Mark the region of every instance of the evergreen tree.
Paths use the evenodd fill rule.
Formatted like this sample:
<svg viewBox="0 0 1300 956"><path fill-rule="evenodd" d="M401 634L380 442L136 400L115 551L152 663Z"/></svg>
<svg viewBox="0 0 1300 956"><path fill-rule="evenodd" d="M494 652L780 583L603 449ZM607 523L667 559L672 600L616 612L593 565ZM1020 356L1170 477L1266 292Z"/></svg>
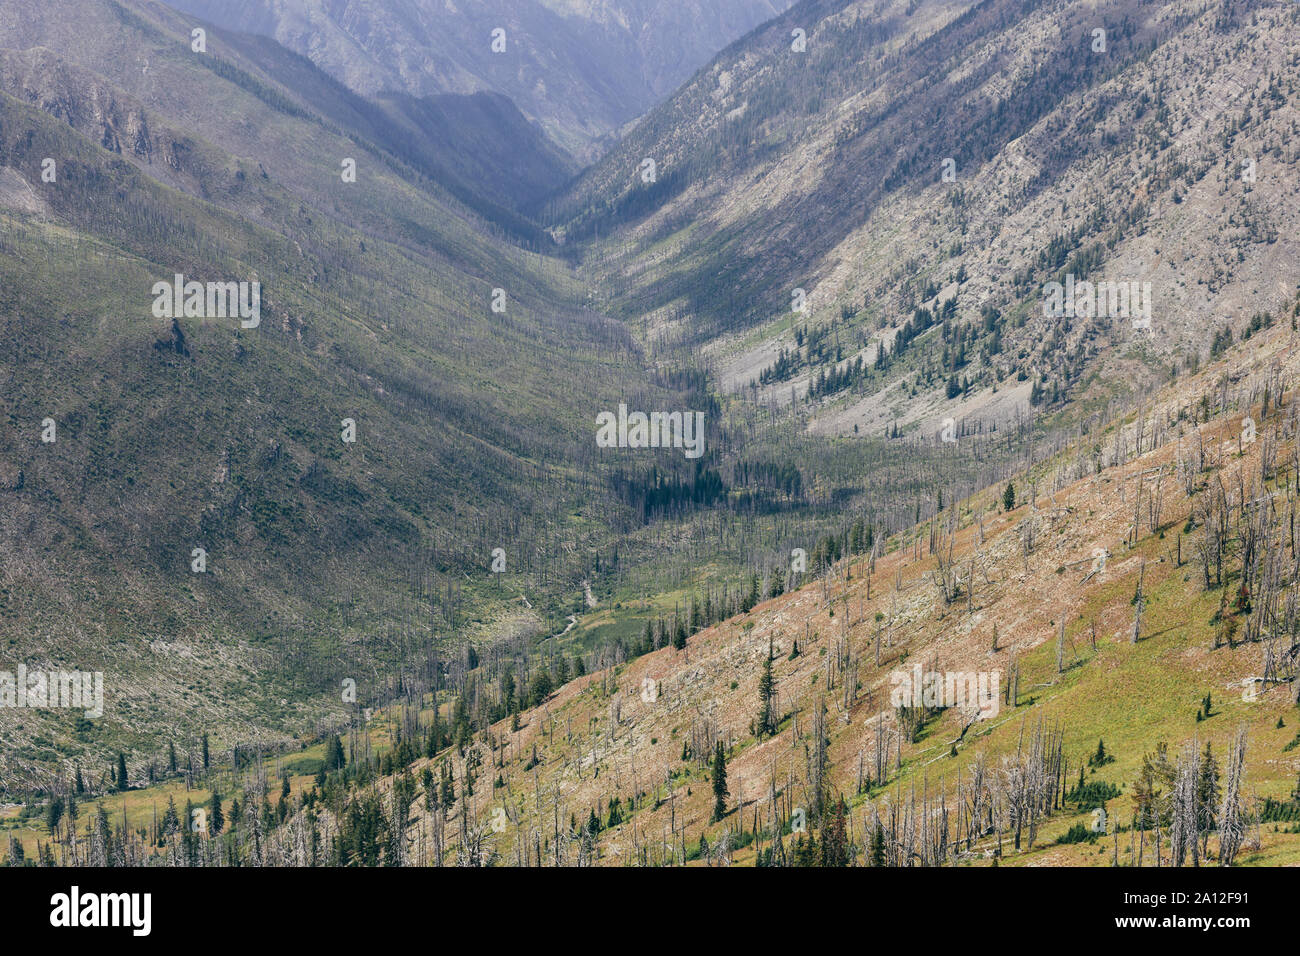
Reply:
<svg viewBox="0 0 1300 956"><path fill-rule="evenodd" d="M886 863L885 841L883 827L877 822L872 833L870 855L870 865L874 867L883 867Z"/></svg>
<svg viewBox="0 0 1300 956"><path fill-rule="evenodd" d="M173 774L177 773L177 757L174 742L169 741L168 750L168 767L169 773Z"/></svg>
<svg viewBox="0 0 1300 956"><path fill-rule="evenodd" d="M197 833L194 832L194 807L192 801L187 801L184 822L181 828L181 844L184 857L188 866L197 866L199 849Z"/></svg>
<svg viewBox="0 0 1300 956"><path fill-rule="evenodd" d="M325 769L331 771L342 768L346 761L339 734L333 734L327 744L324 765Z"/></svg>
<svg viewBox="0 0 1300 956"><path fill-rule="evenodd" d="M726 801L728 792L725 750L720 739L716 745L712 771L712 785L715 801L713 813L713 821L721 820L726 812Z"/></svg>
<svg viewBox="0 0 1300 956"><path fill-rule="evenodd" d="M793 866L798 867L815 867L818 863L818 849L813 833L808 833L806 841L802 833L798 838L795 845L793 856Z"/></svg>
<svg viewBox="0 0 1300 956"><path fill-rule="evenodd" d="M1221 797L1220 776L1217 762L1212 752L1211 744L1207 742L1201 765L1201 772L1197 787L1198 825L1204 840L1208 841L1208 834L1217 828L1217 818Z"/></svg>
<svg viewBox="0 0 1300 956"><path fill-rule="evenodd" d="M763 662L759 685L760 707L757 725L757 735L761 737L769 733L775 732L775 716L773 712L774 683L773 670L773 646L770 638L767 656Z"/></svg>
<svg viewBox="0 0 1300 956"><path fill-rule="evenodd" d="M224 826L224 817L221 804L221 797L214 787L209 804L208 821L209 833L214 836L220 833Z"/></svg>
<svg viewBox="0 0 1300 956"><path fill-rule="evenodd" d="M550 673L545 667L540 667L533 680L531 697L534 705L542 704L552 692L554 687Z"/></svg>
<svg viewBox="0 0 1300 956"><path fill-rule="evenodd" d="M65 807L64 801L57 797L52 797L47 807L46 814L46 824L52 836L56 834L56 831L63 814Z"/></svg>
<svg viewBox="0 0 1300 956"><path fill-rule="evenodd" d="M128 777L126 763L124 753L119 752L118 756L116 776L116 786L119 791L126 791L128 784Z"/></svg>
<svg viewBox="0 0 1300 956"><path fill-rule="evenodd" d="M1114 759L1105 748L1103 740L1099 739L1098 747L1095 753L1089 759L1089 766L1099 767L1104 765L1113 761Z"/></svg>
<svg viewBox="0 0 1300 956"><path fill-rule="evenodd" d="M166 837L174 834L181 830L181 824L177 809L173 798L169 797L168 806L164 814L161 826L161 836Z"/></svg>
<svg viewBox="0 0 1300 956"><path fill-rule="evenodd" d="M1003 500L1004 510L1009 511L1014 510L1016 497L1014 486L1009 481L1003 495Z"/></svg>
<svg viewBox="0 0 1300 956"><path fill-rule="evenodd" d="M842 798L837 803L833 811L823 823L820 864L825 867L847 867L850 861L850 850L847 832L847 806Z"/></svg>
<svg viewBox="0 0 1300 956"><path fill-rule="evenodd" d="M209 737L206 731L202 737L202 766L205 771L209 769L210 764Z"/></svg>

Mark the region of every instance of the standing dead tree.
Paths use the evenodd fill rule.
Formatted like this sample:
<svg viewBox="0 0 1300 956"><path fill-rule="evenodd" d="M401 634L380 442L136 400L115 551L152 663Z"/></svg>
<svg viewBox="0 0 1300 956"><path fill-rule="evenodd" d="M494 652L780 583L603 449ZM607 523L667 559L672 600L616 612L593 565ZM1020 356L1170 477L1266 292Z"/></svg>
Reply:
<svg viewBox="0 0 1300 956"><path fill-rule="evenodd" d="M1219 836L1219 862L1221 866L1231 866L1243 844L1248 824L1241 796L1244 778L1244 764L1247 741L1247 732L1244 726L1238 729L1227 759L1221 803L1218 814Z"/></svg>

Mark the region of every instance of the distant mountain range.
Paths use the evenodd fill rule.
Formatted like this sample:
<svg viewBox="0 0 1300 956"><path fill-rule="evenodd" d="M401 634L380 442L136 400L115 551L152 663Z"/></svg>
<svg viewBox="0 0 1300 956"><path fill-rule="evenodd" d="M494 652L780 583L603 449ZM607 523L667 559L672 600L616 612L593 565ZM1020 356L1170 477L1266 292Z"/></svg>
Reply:
<svg viewBox="0 0 1300 956"><path fill-rule="evenodd" d="M172 0L172 5L226 27L265 34L305 56L359 92L403 91L415 95L493 91L503 93L568 151L584 159L595 157L620 128L661 100L727 44L791 5L786 0L521 0ZM495 30L505 31L495 53L492 45Z"/></svg>

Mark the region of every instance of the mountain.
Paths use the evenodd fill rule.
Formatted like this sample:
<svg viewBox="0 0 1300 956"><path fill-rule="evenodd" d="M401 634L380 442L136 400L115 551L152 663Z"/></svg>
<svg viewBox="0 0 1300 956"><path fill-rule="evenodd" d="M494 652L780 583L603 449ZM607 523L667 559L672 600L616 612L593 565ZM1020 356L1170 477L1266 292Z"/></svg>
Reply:
<svg viewBox="0 0 1300 956"><path fill-rule="evenodd" d="M467 4L422 0L175 0L173 5L218 25L269 35L364 94L401 90L415 96L493 91L506 95L568 151L585 158L595 155L623 125L636 118L678 86L719 49L789 6L791 0L689 0L667 4L651 0L478 0ZM504 30L504 51L493 52L493 30Z"/></svg>
<svg viewBox="0 0 1300 956"><path fill-rule="evenodd" d="M1296 859L1296 509L1297 151L1300 14L1283 3L805 0L726 46L582 170L518 89L366 86L258 31L253 9L230 12L235 30L151 0L6 0L0 32L0 627L0 820L7 862L227 864L882 863L1285 863ZM9 667L102 673L105 711L7 705ZM358 37L385 36L371 56L396 70L415 8L393 3L327 8ZM541 50L615 88L634 59L554 35ZM155 811L216 793L250 811L203 837ZM978 719L966 698L893 696L900 679L998 680ZM632 6L544 8L573 27ZM657 422L693 426L688 441L642 441ZM686 1L653 8L669 23L697 8Z"/></svg>
<svg viewBox="0 0 1300 956"><path fill-rule="evenodd" d="M1154 393L1145 411L1094 429L1011 480L952 503L933 520L814 565L800 586L637 655L551 684L559 654L526 679L505 662L484 662L472 687L473 709L460 694L409 697L352 723L345 744L328 729L262 766L286 780L259 842L249 819L196 846L158 826L157 807L169 800L262 799L249 775L225 764L192 788L175 773L125 792L84 797L156 841L162 860L199 865L234 847L244 863L276 865L474 865L1049 866L1287 865L1300 849L1295 675L1300 664L1292 601L1296 563L1289 521L1297 505L1295 416L1299 290L1274 323L1200 370ZM76 846L30 817L10 814L11 835L32 856L43 839L68 859L95 863L105 842L91 832ZM726 782L719 816L714 771L718 750L725 754ZM1199 781L1195 801L1175 796L1183 778ZM471 729L472 709L506 714ZM145 852L141 841L125 833L123 853Z"/></svg>
<svg viewBox="0 0 1300 956"><path fill-rule="evenodd" d="M683 400L650 379L626 330L584 307L584 289L562 262L524 249L550 241L509 211L489 204L492 164L465 196L462 164L497 149L501 179L530 160L524 138L504 157L500 135L520 118L499 96L365 103L295 53L210 30L204 53L192 49L190 18L145 0L22 0L0 23L0 317L5 454L0 469L6 582L0 607L26 665L76 666L105 673L114 704L101 722L76 723L64 712L0 713L4 788L24 786L117 751L149 747L162 731L245 741L283 739L324 710L341 710L340 681L355 680L366 700L407 664L426 674L482 628L500 637L559 628L596 546L610 533L583 514L629 515L591 465L594 408L614 408L633 391L658 404ZM259 283L261 313L253 320L168 313L155 288L180 274L190 281ZM541 153L533 164L538 182L561 168ZM425 136L434 121L455 134L451 146ZM506 548L506 573L489 574L494 548Z"/></svg>
<svg viewBox="0 0 1300 956"><path fill-rule="evenodd" d="M1084 3L996 0L980 4L806 0L730 47L643 120L550 207L551 222L584 256L600 287L619 290L606 306L636 324L661 355L682 349L704 357L722 389L764 406L797 406L817 434L938 437L945 419L975 431L1040 413L1128 400L1207 357L1227 325L1237 328L1288 298L1299 264L1296 152L1287 146L1296 121L1300 22L1295 4ZM1149 290L1149 328L1136 328L1131 316L1045 315L1049 285L1071 280Z"/></svg>

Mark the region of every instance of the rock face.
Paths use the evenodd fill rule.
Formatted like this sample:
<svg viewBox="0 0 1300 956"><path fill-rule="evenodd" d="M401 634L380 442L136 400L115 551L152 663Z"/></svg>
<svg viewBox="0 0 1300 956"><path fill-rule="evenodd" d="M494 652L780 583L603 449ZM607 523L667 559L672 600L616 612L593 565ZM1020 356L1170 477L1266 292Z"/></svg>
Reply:
<svg viewBox="0 0 1300 956"><path fill-rule="evenodd" d="M0 208L31 214L48 214L48 204L32 187L30 183L15 169L5 166L0 166Z"/></svg>
<svg viewBox="0 0 1300 956"><path fill-rule="evenodd" d="M727 44L789 7L792 0L479 0L470 3L418 0L171 0L171 5L226 28L266 34L311 60L363 94L395 89L417 95L495 91L508 96L565 148L584 159L596 155L603 139L662 99ZM493 51L493 30L504 29L504 51Z"/></svg>

